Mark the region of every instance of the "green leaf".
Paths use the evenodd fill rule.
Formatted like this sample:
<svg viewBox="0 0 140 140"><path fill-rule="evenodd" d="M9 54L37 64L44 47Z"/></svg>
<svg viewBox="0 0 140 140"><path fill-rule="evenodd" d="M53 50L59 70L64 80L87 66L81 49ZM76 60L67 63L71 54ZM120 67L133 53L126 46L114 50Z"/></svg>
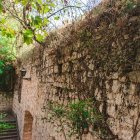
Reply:
<svg viewBox="0 0 140 140"><path fill-rule="evenodd" d="M24 36L24 42L28 45L32 43L33 41L33 39L26 36Z"/></svg>
<svg viewBox="0 0 140 140"><path fill-rule="evenodd" d="M51 9L47 6L45 6L44 9L44 13L48 13L50 10Z"/></svg>
<svg viewBox="0 0 140 140"><path fill-rule="evenodd" d="M23 31L24 42L29 45L30 44L34 41L33 40L34 35L32 31L28 29Z"/></svg>
<svg viewBox="0 0 140 140"><path fill-rule="evenodd" d="M49 22L48 18L44 18L43 25L47 25Z"/></svg>
<svg viewBox="0 0 140 140"><path fill-rule="evenodd" d="M38 4L42 5L42 0L37 0Z"/></svg>
<svg viewBox="0 0 140 140"><path fill-rule="evenodd" d="M42 18L40 16L37 16L33 18L32 16L32 22L35 27L38 28L41 26L42 22Z"/></svg>
<svg viewBox="0 0 140 140"><path fill-rule="evenodd" d="M41 34L37 34L36 37L39 42L41 42L45 39L44 38Z"/></svg>
<svg viewBox="0 0 140 140"><path fill-rule="evenodd" d="M4 62L0 60L0 67L4 66Z"/></svg>
<svg viewBox="0 0 140 140"><path fill-rule="evenodd" d="M23 6L26 6L29 1L27 0L22 0L21 2Z"/></svg>
<svg viewBox="0 0 140 140"><path fill-rule="evenodd" d="M33 37L33 33L32 30L28 29L26 30L24 30L23 33L24 35L29 37Z"/></svg>
<svg viewBox="0 0 140 140"><path fill-rule="evenodd" d="M54 17L54 20L59 20L60 18L61 17L58 16Z"/></svg>
<svg viewBox="0 0 140 140"><path fill-rule="evenodd" d="M6 19L5 18L1 18L0 21L0 23L5 24L6 23Z"/></svg>
<svg viewBox="0 0 140 140"><path fill-rule="evenodd" d="M1 68L0 70L0 74L3 74L3 72Z"/></svg>
<svg viewBox="0 0 140 140"><path fill-rule="evenodd" d="M0 14L2 12L3 8L2 4L2 0L0 0Z"/></svg>
<svg viewBox="0 0 140 140"><path fill-rule="evenodd" d="M56 5L53 3L50 4L51 7L55 7Z"/></svg>

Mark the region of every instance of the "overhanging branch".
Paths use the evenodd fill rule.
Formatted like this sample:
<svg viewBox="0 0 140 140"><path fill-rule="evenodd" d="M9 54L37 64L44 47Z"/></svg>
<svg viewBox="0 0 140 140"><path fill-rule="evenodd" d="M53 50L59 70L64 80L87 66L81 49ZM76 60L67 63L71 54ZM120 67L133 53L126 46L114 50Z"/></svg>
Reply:
<svg viewBox="0 0 140 140"><path fill-rule="evenodd" d="M74 6L66 6L62 8L48 16L46 17L49 18L53 16L59 12L67 8L80 8L82 7Z"/></svg>

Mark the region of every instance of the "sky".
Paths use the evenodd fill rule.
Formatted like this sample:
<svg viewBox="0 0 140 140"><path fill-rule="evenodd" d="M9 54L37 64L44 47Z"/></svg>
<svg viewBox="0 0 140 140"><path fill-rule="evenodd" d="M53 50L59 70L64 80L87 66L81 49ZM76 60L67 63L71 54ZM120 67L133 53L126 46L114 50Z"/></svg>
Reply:
<svg viewBox="0 0 140 140"><path fill-rule="evenodd" d="M51 20L52 23L50 27L49 25L51 31L51 28L58 28L68 23L72 23L70 22L73 21L79 18L79 16L84 14L84 12L85 12L92 9L94 7L98 5L102 0L70 0L72 1L68 0L67 0L70 6L71 5L77 5L78 2L80 6L81 7L83 8L77 9L79 8L67 9L68 10L64 13L62 13L64 12L60 13L60 19L58 21L54 21L53 17ZM61 9L61 3L60 6L58 9Z"/></svg>
<svg viewBox="0 0 140 140"><path fill-rule="evenodd" d="M94 3L97 4L101 2L103 0L81 0L83 3L88 4Z"/></svg>

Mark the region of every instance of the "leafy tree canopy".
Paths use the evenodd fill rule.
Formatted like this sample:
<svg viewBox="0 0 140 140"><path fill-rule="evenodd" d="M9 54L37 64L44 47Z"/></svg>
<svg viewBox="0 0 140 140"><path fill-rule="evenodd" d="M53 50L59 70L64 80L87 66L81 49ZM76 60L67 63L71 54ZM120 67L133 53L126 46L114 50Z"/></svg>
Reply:
<svg viewBox="0 0 140 140"><path fill-rule="evenodd" d="M16 51L13 43L15 42L15 38L13 37L9 37L11 38L3 36L2 35L0 31L0 74L2 74L4 70L6 65L10 65L11 64L14 59L15 61L16 56L14 55L16 55Z"/></svg>
<svg viewBox="0 0 140 140"><path fill-rule="evenodd" d="M53 20L59 20L59 16L56 14L71 7L76 7L74 6L68 6L66 0L14 0L0 0L0 73L1 75L3 71L5 66L12 62L16 57L16 52L15 50L17 46L22 46L24 42L28 45L33 43L33 41L37 42L42 45L43 45L44 40L48 33L47 32L47 28L53 17ZM58 5L60 4L61 6Z"/></svg>
<svg viewBox="0 0 140 140"><path fill-rule="evenodd" d="M1 15L0 29L3 34L9 37L12 37L20 33L23 37L23 40L26 44L30 44L34 41L38 42L41 45L47 35L47 30L46 30L52 19L52 16L54 20L59 20L59 15L58 17L57 13L64 11L69 8L79 8L78 6L74 5L68 5L68 3L66 0L62 1L64 0L0 0L0 13ZM12 28L8 28L4 25L8 18L14 19L17 23L20 26L16 27L19 29Z"/></svg>
<svg viewBox="0 0 140 140"><path fill-rule="evenodd" d="M22 46L24 42L28 45L34 43L32 42L36 42L43 46L45 38L48 34L47 30L51 23L60 19L60 16L64 18L64 15L68 9L77 9L81 8L79 3L74 0L71 1L67 0L0 0L0 73L2 73L4 66L12 62L16 57L16 53L15 48L18 46ZM71 11L76 15L75 11ZM69 17L69 15L66 16ZM82 0L77 0L80 1Z"/></svg>

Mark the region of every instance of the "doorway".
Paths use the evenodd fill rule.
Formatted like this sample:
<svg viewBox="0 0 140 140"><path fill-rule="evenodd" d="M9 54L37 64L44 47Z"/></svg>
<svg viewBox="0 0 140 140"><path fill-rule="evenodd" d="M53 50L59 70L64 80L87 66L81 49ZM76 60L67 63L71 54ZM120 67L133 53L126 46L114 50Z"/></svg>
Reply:
<svg viewBox="0 0 140 140"><path fill-rule="evenodd" d="M23 140L32 140L32 127L33 121L33 117L29 111L25 111L24 125L23 134Z"/></svg>

